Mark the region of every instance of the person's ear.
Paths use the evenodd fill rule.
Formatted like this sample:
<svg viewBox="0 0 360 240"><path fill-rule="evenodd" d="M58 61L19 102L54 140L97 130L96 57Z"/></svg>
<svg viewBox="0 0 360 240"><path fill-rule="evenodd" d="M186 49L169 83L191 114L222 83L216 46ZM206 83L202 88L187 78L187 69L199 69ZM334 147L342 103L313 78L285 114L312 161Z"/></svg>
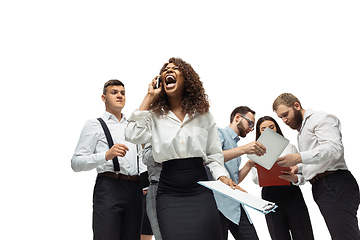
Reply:
<svg viewBox="0 0 360 240"><path fill-rule="evenodd" d="M239 113L237 113L234 118L235 122L238 123L241 119L241 114Z"/></svg>
<svg viewBox="0 0 360 240"><path fill-rule="evenodd" d="M294 103L294 108L299 111L301 109L301 105L297 102Z"/></svg>
<svg viewBox="0 0 360 240"><path fill-rule="evenodd" d="M103 94L101 97L102 100L105 104L106 102L106 96Z"/></svg>

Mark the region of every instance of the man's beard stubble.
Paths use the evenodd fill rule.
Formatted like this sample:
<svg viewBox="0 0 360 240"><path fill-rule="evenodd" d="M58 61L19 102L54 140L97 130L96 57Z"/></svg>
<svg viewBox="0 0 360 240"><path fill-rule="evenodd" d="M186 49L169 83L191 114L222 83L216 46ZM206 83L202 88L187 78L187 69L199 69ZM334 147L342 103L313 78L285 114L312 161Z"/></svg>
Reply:
<svg viewBox="0 0 360 240"><path fill-rule="evenodd" d="M239 136L243 138L247 137L246 136L246 132L243 126L243 124L242 126L240 121L237 125L237 128L239 132Z"/></svg>
<svg viewBox="0 0 360 240"><path fill-rule="evenodd" d="M294 110L294 121L291 127L292 129L296 130L300 130L302 124L303 118L301 111L301 110L292 109Z"/></svg>

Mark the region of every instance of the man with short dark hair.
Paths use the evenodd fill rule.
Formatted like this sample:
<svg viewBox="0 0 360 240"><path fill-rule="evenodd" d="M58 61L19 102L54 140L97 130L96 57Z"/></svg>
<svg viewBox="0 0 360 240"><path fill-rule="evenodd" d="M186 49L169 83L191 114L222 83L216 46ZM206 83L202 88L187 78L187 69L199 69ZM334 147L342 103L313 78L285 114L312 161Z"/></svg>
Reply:
<svg viewBox="0 0 360 240"><path fill-rule="evenodd" d="M284 93L277 97L273 104L273 109L279 118L291 128L298 131L298 141L299 153L289 154L279 158L277 162L281 167L292 167L302 162L302 167L297 170L289 171L280 177L292 182L296 185L303 184L308 180L312 185L313 197L319 208L324 218L333 240L360 239L360 234L358 222L356 215L360 201L359 187L355 179L348 169L344 157L344 149L342 141L341 126L339 119L333 115L309 109L303 109L299 100L293 95L289 93ZM294 173L302 173L302 175L297 175Z"/></svg>
<svg viewBox="0 0 360 240"><path fill-rule="evenodd" d="M125 91L124 84L118 80L111 80L105 83L103 91L102 100L105 104L106 111L100 119L93 119L86 122L81 133L78 143L71 161L71 167L75 172L88 171L96 168L98 173L94 190L93 201L93 231L95 240L139 240L140 236L142 215L142 201L141 197L142 193L139 174L139 165L137 153L137 146L129 142L125 141L124 132L127 122L126 118L122 112L125 105ZM108 141L100 122L101 118L109 129L114 145L109 149ZM118 162L119 169L115 169L116 162Z"/></svg>
<svg viewBox="0 0 360 240"><path fill-rule="evenodd" d="M255 112L248 107L242 106L234 109L230 116L230 125L223 129L218 128L219 136L224 156L225 166L226 170L228 171L231 179L236 183L238 183L242 181L248 173L254 164L250 159L239 172L239 168L241 163L241 155L248 154L255 154L259 156L263 155L266 151L266 149L260 142L254 142L241 146L236 146L241 137L245 138L248 133L254 130ZM227 239L229 229L235 240L259 240L255 229L243 205L232 199L214 192L214 196L219 210L222 228L223 240Z"/></svg>

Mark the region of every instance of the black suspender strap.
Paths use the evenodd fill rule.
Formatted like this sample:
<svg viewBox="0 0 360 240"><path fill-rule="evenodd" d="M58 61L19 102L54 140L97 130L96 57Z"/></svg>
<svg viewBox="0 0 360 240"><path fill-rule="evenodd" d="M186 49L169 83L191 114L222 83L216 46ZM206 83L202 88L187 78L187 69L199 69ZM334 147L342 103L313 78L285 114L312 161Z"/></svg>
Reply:
<svg viewBox="0 0 360 240"><path fill-rule="evenodd" d="M110 132L106 124L102 118L98 118L96 119L100 122L106 137L109 147L109 149L114 145L113 140L111 136ZM120 170L119 164L117 156L115 156L112 161L113 161L114 169L115 173L119 174Z"/></svg>
<svg viewBox="0 0 360 240"><path fill-rule="evenodd" d="M138 175L140 175L139 162L139 152L138 145L136 145L137 155L137 167Z"/></svg>

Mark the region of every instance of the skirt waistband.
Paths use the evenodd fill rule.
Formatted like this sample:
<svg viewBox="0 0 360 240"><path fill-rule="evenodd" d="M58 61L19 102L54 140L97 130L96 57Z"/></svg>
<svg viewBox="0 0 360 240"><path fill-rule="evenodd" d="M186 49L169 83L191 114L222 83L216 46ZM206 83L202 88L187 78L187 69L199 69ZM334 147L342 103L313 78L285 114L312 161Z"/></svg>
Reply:
<svg viewBox="0 0 360 240"><path fill-rule="evenodd" d="M198 168L203 168L204 166L202 157L195 157L193 158L188 158L178 159L174 159L163 162L162 171L181 171Z"/></svg>

